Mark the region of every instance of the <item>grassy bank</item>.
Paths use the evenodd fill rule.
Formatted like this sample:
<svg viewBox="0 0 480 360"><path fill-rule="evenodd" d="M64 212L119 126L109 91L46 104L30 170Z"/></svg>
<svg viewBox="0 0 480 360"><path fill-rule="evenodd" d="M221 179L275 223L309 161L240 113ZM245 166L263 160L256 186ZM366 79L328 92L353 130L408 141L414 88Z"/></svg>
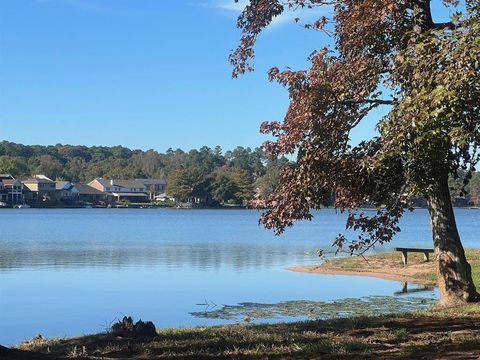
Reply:
<svg viewBox="0 0 480 360"><path fill-rule="evenodd" d="M454 359L478 359L480 355L480 306L475 304L456 308L431 310L394 316L362 317L268 325L237 325L160 330L157 337L147 338L119 337L108 333L67 339L46 340L39 338L20 344L16 354L9 352L7 357L12 359L31 358L44 359L77 357L91 359L278 359L286 358L301 359L315 358L328 359L346 358L417 359L449 358ZM367 271L373 265L391 266L391 271L397 271L402 265L399 253L386 253L369 257L369 262L351 258L331 261L325 265L328 269L359 270ZM480 251L472 250L467 255L471 263L477 287L480 287ZM421 282L430 282L435 275L432 263L427 263L430 272L425 271L417 278ZM408 268L423 264L420 257L411 257ZM0 348L0 358L4 359ZM35 353L26 353L22 351L31 351Z"/></svg>
<svg viewBox="0 0 480 360"><path fill-rule="evenodd" d="M436 270L434 261L424 262L422 253L408 253L408 265L404 266L400 252L386 252L369 256L365 258L359 257L346 257L327 260L323 265L294 267L291 270L304 272L326 274L344 274L370 276L395 280L413 282L426 285L436 285ZM480 285L480 250L470 249L466 251L466 255L472 267L472 275L475 283Z"/></svg>

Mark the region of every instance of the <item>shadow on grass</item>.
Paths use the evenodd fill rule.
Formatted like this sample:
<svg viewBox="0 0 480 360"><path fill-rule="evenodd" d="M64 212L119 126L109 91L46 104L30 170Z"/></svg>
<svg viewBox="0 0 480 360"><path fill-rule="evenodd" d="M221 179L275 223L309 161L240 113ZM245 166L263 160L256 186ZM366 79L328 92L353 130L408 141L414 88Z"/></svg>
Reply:
<svg viewBox="0 0 480 360"><path fill-rule="evenodd" d="M34 359L56 359L73 357L91 359L270 359L343 359L366 358L397 359L430 359L434 358L469 359L478 359L480 352L480 307L476 306L473 311L464 314L456 312L430 312L405 315L373 317L362 317L268 325L235 325L161 330L156 337L131 338L102 334L67 339L32 341L23 343L18 347L23 350L35 351L38 357L23 357ZM22 359L16 356L12 353L11 359Z"/></svg>

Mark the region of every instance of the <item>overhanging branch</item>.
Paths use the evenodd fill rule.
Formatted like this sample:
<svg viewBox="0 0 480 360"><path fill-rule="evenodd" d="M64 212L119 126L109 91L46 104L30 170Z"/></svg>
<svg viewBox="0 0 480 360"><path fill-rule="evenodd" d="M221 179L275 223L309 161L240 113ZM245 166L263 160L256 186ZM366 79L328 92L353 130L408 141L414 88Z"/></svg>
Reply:
<svg viewBox="0 0 480 360"><path fill-rule="evenodd" d="M435 29L441 30L442 29L447 29L454 30L455 28L455 24L451 22L445 22L443 23L435 23L431 26Z"/></svg>
<svg viewBox="0 0 480 360"><path fill-rule="evenodd" d="M356 104L364 104L383 105L393 105L395 101L395 99L386 100L382 99L348 99L340 102L340 103L345 105Z"/></svg>

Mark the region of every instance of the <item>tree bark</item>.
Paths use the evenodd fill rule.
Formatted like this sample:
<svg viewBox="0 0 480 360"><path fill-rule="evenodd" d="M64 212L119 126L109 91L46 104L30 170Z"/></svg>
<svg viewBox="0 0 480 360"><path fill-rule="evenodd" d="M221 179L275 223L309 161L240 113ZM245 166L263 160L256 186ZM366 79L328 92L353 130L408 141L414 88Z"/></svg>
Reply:
<svg viewBox="0 0 480 360"><path fill-rule="evenodd" d="M428 205L431 223L437 268L438 283L440 294L440 305L455 305L470 302L475 302L480 300L480 296L477 292L471 276L471 267L467 261L457 228L448 185L448 178L446 173L434 187L428 197Z"/></svg>
<svg viewBox="0 0 480 360"><path fill-rule="evenodd" d="M416 33L420 34L434 27L431 11L430 0L413 0L413 29Z"/></svg>

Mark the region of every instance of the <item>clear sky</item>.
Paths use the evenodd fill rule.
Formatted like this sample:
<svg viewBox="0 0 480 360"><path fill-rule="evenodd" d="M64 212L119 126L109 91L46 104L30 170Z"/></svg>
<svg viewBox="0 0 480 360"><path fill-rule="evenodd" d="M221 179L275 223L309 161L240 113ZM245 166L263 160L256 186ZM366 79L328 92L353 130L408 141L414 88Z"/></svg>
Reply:
<svg viewBox="0 0 480 360"><path fill-rule="evenodd" d="M239 34L234 23L242 5L231 0L0 0L0 139L28 144L47 144L122 145L132 148L164 150L170 147L187 149L219 145L226 150L238 145L256 147L266 138L257 131L263 120L281 120L288 105L288 95L282 87L267 81L266 71L272 66L302 68L306 66L305 58L310 51L323 45L326 39L317 32L303 30L292 18L299 15L304 19L328 10L316 10L315 14L287 14L278 19L260 38L257 48L256 72L233 80L227 54L238 44ZM373 130L367 123L358 131L358 136L369 136Z"/></svg>

